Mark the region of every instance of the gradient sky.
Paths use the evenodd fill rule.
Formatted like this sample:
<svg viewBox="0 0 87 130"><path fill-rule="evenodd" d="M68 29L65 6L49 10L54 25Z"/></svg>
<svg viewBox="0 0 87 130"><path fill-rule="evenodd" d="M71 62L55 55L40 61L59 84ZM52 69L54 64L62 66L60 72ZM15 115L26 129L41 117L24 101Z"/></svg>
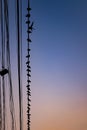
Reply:
<svg viewBox="0 0 87 130"><path fill-rule="evenodd" d="M31 57L32 73L32 83L31 87L32 91L32 111L31 109L32 114L31 121L32 119L31 129L42 130L87 130L87 0L56 0L52 1L48 0L32 0L31 2L32 12L32 16L35 22L35 30L32 37L33 42L32 45Z"/></svg>
<svg viewBox="0 0 87 130"><path fill-rule="evenodd" d="M35 30L34 30L32 35L31 54L31 66L32 70L31 74L32 76L31 81L32 81L31 85L32 95L31 100L32 98L31 107L31 130L87 130L87 0L31 0L31 6L32 10L31 13L32 17L31 19L35 22L34 26ZM26 13L27 2L25 0L23 3L23 96L24 104L23 102L24 108L24 127L26 130L26 83L26 68L25 64L26 60L26 53L27 53L26 49L27 45L26 40L27 35L26 32L27 28L25 23L26 19L25 17ZM12 42L11 47L11 58L15 55L16 46L15 33L14 35L15 28L11 26L15 25L15 21L11 20L10 29L11 37L10 42ZM16 74L16 58L12 58L13 78L13 82L15 86ZM14 11L14 1L12 5L11 0L10 1L10 10L13 9ZM14 16L11 10L10 12L10 17L12 20ZM17 99L15 97L15 103L17 103ZM16 91L16 86L13 91ZM14 94L17 95L17 93Z"/></svg>

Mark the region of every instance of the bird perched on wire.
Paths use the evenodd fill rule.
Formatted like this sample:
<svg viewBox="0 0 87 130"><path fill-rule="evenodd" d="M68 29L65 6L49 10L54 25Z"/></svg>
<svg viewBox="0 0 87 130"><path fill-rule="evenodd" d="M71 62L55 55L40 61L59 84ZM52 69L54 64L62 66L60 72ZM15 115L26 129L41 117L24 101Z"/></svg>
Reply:
<svg viewBox="0 0 87 130"><path fill-rule="evenodd" d="M33 21L29 27L29 28L31 31L35 28L33 28L34 23Z"/></svg>

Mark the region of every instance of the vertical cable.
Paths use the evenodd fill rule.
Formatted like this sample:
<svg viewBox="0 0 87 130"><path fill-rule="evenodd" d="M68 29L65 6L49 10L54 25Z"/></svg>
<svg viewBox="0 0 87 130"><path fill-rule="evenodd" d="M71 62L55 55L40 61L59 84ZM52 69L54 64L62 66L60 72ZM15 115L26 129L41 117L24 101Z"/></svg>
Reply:
<svg viewBox="0 0 87 130"><path fill-rule="evenodd" d="M2 130L2 94L1 94L2 92L1 92L1 78L0 78L0 130ZM1 0L0 0L0 24L1 24ZM0 59L1 59L1 51L0 51ZM0 30L0 33L1 33L1 30ZM0 29L1 29L1 28ZM0 66L1 67L1 66Z"/></svg>
<svg viewBox="0 0 87 130"><path fill-rule="evenodd" d="M30 1L28 0L27 14L26 16L27 18L26 25L27 23L27 57L26 55L27 61L26 63L27 67L27 87L26 85L27 89L27 130L30 130L30 114L31 116L30 112L30 108L31 104L30 106L31 99L30 98L31 94L30 85L31 81L30 80L31 75L30 74L31 70L30 63L30 43L32 42L30 38L30 35L32 32L33 27L32 29L33 25L33 21L31 24L30 19L30 9L31 11L30 5Z"/></svg>
<svg viewBox="0 0 87 130"><path fill-rule="evenodd" d="M20 29L20 78L21 82L20 80L21 84L21 124L22 122L21 130L23 130L23 107L22 102L23 104L22 97L23 99L22 88L22 0L19 0L19 7L20 13L19 11L20 14L19 15Z"/></svg>
<svg viewBox="0 0 87 130"><path fill-rule="evenodd" d="M4 14L5 20L6 34L6 53L7 51L6 59L8 68L8 72L9 84L9 95L10 93L9 98L9 104L11 116L11 121L12 123L11 122L12 126L12 130L14 130L16 126L15 115L14 105L13 94L12 77L11 79L11 70L10 57L10 53L9 38L9 19L8 4L8 0L4 0Z"/></svg>
<svg viewBox="0 0 87 130"><path fill-rule="evenodd" d="M3 40L4 36L4 29L3 25L4 27L3 20L3 5L2 0L1 1L1 31L2 39L1 37L2 42L1 40L2 44L2 69L4 69L4 38ZM5 88L4 79L4 75L2 78L2 87L3 93L2 91L3 95L3 130L5 130L5 119L6 121L5 116L5 104L6 106L5 101Z"/></svg>
<svg viewBox="0 0 87 130"><path fill-rule="evenodd" d="M1 77L0 79L0 130L2 130L2 99L1 92L2 94L1 89Z"/></svg>
<svg viewBox="0 0 87 130"><path fill-rule="evenodd" d="M21 34L21 30L20 23L21 23L20 18L20 4L19 0L16 0L17 16L17 42L18 46L17 51L18 55L17 60L18 58L18 79L19 93L19 117L20 121L19 119L20 125L20 130L22 130L23 129L22 124L23 126L22 119L23 121L22 117L23 119L22 114L23 111L21 110L23 109L22 104L22 85L21 72L21 37L19 36L21 36L20 32Z"/></svg>

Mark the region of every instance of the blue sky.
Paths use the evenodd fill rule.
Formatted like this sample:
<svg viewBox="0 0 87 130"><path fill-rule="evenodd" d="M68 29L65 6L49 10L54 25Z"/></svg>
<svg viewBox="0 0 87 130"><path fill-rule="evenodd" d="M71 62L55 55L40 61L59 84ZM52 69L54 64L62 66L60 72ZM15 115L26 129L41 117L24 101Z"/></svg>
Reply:
<svg viewBox="0 0 87 130"><path fill-rule="evenodd" d="M81 122L77 117L81 116L79 115L81 114L77 112L81 109L80 113L83 113L82 115L83 115L82 122L86 122L85 119L85 114L87 118L87 113L84 114L83 112L86 107L87 109L87 104L86 106L87 100L87 66L87 1L83 0L60 0L62 1L56 0L52 1L48 0L44 0L44 1L39 0L37 1L31 1L32 11L32 16L35 22L35 29L33 33L33 42L31 46L32 48L31 54L32 58L31 60L32 66L32 114L34 110L39 111L35 115L33 113L32 117L32 129L46 129L52 129L52 126L51 128L47 127L48 125L41 122L40 120L36 123L35 128L33 122L34 120L33 116L37 118L35 118L35 119L39 118L38 115L40 111L45 115L48 113L51 113L43 118L43 122L47 121L48 123L49 125L50 120L50 115L55 118L55 113L60 117L64 119L66 118L66 114L62 116L62 114L65 110L65 113L69 112L74 114L72 121L72 123L75 119L75 122L70 124L72 128L70 128L76 130L83 129L87 129L87 123L84 125L80 126ZM53 120L53 124L57 127L54 127L54 130L56 130L60 128L60 130L70 129L68 124L67 123L65 119L62 123L65 127L63 127L59 125L60 126L59 128ZM41 128L39 128L39 122L41 123L42 125ZM54 107L52 111L51 110L50 106L52 106L53 105ZM57 118L56 120L57 122L62 119ZM50 112L44 110L48 108ZM53 110L54 112L55 110L54 114L51 114ZM41 111L39 107L43 108L41 109ZM43 128L43 123L45 126ZM34 104L34 109L33 106L33 102ZM68 122L70 121L67 118ZM81 106L83 106L82 110ZM74 106L74 111L73 109ZM74 112L77 111L76 113Z"/></svg>
<svg viewBox="0 0 87 130"><path fill-rule="evenodd" d="M87 41L86 43L87 37L86 39L87 31L87 6L87 2L85 1L64 1L66 0L58 1L48 1L50 0L45 1L41 1L37 0L39 1L31 1L32 9L33 9L32 14L33 19L35 19L35 30L33 34L32 55L32 61L34 57L35 59L38 70L40 70L40 68L45 72L43 73L48 73L48 78L49 76L49 72L51 77L52 74L57 80L57 78L54 73L56 72L58 75L58 71L62 71L59 73L65 73L65 75L68 74L68 78L70 78L74 80L80 80L79 82L82 80L83 83L87 83L86 80L86 76L87 68L86 70L87 62L87 52L86 54L87 48ZM35 63L34 66L35 68Z"/></svg>

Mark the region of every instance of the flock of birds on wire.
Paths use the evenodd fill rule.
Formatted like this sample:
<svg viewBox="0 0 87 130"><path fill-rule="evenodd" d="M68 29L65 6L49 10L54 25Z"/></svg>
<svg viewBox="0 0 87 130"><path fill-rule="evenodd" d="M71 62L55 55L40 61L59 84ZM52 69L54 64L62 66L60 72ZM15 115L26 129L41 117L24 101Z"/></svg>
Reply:
<svg viewBox="0 0 87 130"><path fill-rule="evenodd" d="M0 48L0 130L7 130L6 125L6 91L7 87L5 81L5 77L7 74L8 78L9 86L8 84L9 90L9 105L11 121L11 130L16 130L16 123L15 110L13 94L13 86L11 66L11 60L10 47L10 43L9 36L10 38L9 27L9 11L8 0L0 0L0 45L1 43ZM22 92L22 4L21 0L15 0L15 4L16 6L15 10L16 14L16 27L17 33L16 37L17 43L17 64L18 82L18 86L19 100L18 98L19 104L19 130L23 130L23 109ZM32 32L33 28L34 22L30 22L30 12L31 10L30 5L30 1L28 0L27 15L26 14L27 34L27 54L26 59L27 83L27 119L27 130L30 130L30 104L31 100L30 98L31 94L30 85L31 81L30 79L31 75L30 58L30 43L32 42L30 36Z"/></svg>

